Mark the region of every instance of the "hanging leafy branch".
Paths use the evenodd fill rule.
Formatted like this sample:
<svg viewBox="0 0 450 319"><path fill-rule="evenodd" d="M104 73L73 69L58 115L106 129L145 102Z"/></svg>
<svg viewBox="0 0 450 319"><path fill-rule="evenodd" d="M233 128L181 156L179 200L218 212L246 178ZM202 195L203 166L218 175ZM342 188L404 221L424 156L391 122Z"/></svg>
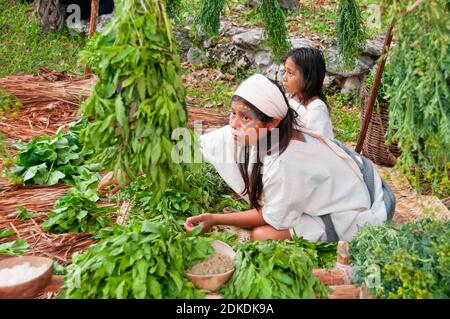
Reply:
<svg viewBox="0 0 450 319"><path fill-rule="evenodd" d="M284 14L279 4L279 0L263 0L259 9L262 18L264 23L264 32L267 43L269 46L276 59L279 59L290 49L291 45L288 39L288 32L285 20Z"/></svg>
<svg viewBox="0 0 450 319"><path fill-rule="evenodd" d="M347 69L353 69L359 55L364 47L367 36L366 32L364 30L364 22L360 11L355 0L340 0L338 10L336 26L336 33L340 57L342 66Z"/></svg>
<svg viewBox="0 0 450 319"><path fill-rule="evenodd" d="M220 28L220 17L226 0L202 0L200 7L200 11L195 18L195 24L199 25L201 29L206 35L211 36L218 35Z"/></svg>
<svg viewBox="0 0 450 319"><path fill-rule="evenodd" d="M170 176L178 176L182 179L184 166L175 162L171 154L176 142L171 139L172 132L177 128L187 127L187 114L185 96L185 89L181 81L179 56L173 43L171 24L166 14L166 5L164 1L143 0L117 1L114 19L103 33L93 38L83 56L84 63L88 64L99 79L90 98L82 106L82 112L92 120L82 135L85 143L85 149L94 151L94 161L101 163L105 169L114 171L122 185L127 178L133 180L141 173L145 174L149 182L153 182L159 191L163 191ZM190 145L186 151L190 153Z"/></svg>
<svg viewBox="0 0 450 319"><path fill-rule="evenodd" d="M181 9L181 1L183 0L167 0L166 5L166 10L169 17L176 20L180 19Z"/></svg>
<svg viewBox="0 0 450 319"><path fill-rule="evenodd" d="M413 12L405 15L397 12L403 12L412 2L387 0L384 5L392 6L396 23L394 30L394 34L397 44L392 53L390 61L386 68L386 77L389 81L386 94L390 104L388 136L390 142L397 142L402 152L397 164L410 178L415 187L420 188L425 185L438 195L449 196L450 192L449 174L450 162L450 93L449 89L450 63L450 40L448 20L448 0L438 0L428 1L416 7Z"/></svg>

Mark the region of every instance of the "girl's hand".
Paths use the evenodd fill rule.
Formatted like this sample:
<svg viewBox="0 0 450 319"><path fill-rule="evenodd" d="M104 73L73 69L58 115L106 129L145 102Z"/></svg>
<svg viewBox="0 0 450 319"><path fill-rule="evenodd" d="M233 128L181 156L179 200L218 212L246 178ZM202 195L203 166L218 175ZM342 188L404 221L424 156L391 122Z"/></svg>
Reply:
<svg viewBox="0 0 450 319"><path fill-rule="evenodd" d="M107 192L109 196L111 196L121 189L120 184L119 186L118 180L114 178L113 173L114 172L108 172L102 179L99 183L97 191L101 194L106 194ZM115 186L114 187L111 191L104 189L111 185Z"/></svg>
<svg viewBox="0 0 450 319"><path fill-rule="evenodd" d="M202 229L201 233L203 233L207 232L210 228L216 224L215 219L213 214L202 214L200 215L187 218L185 223L183 224L187 232L192 231L197 225L202 227Z"/></svg>

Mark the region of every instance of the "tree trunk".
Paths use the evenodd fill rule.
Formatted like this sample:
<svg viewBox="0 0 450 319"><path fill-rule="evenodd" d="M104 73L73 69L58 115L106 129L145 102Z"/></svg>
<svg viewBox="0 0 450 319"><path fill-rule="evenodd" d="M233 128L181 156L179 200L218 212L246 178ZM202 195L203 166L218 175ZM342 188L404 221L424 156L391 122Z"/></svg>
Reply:
<svg viewBox="0 0 450 319"><path fill-rule="evenodd" d="M33 7L33 11L39 18L42 29L45 32L53 31L54 32L59 31L63 28L65 13L65 5L62 4L60 0L34 0Z"/></svg>

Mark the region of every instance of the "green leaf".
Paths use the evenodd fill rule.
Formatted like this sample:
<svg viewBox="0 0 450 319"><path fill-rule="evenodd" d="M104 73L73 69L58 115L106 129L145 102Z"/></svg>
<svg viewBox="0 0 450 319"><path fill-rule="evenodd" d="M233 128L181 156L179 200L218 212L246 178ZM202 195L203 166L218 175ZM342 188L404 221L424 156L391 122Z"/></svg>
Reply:
<svg viewBox="0 0 450 319"><path fill-rule="evenodd" d="M65 177L65 174L64 174L56 169L55 171L51 172L49 177L48 180L47 185L54 185L56 184Z"/></svg>

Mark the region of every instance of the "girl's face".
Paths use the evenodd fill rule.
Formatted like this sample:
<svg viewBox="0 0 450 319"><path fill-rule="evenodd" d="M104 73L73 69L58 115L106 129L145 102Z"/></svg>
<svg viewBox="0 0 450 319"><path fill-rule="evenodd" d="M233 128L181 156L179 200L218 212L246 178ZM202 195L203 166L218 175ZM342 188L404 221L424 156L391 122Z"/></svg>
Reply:
<svg viewBox="0 0 450 319"><path fill-rule="evenodd" d="M267 132L278 126L280 120L274 119L270 122L266 123L259 120L253 110L240 101L232 101L231 106L231 110L229 123L232 131L234 142L239 145L243 145L256 144L256 142L267 135Z"/></svg>
<svg viewBox="0 0 450 319"><path fill-rule="evenodd" d="M293 60L290 57L286 59L285 64L285 72L283 76L283 84L285 91L289 94L293 95L297 95L301 92L302 82L301 74L300 70Z"/></svg>

